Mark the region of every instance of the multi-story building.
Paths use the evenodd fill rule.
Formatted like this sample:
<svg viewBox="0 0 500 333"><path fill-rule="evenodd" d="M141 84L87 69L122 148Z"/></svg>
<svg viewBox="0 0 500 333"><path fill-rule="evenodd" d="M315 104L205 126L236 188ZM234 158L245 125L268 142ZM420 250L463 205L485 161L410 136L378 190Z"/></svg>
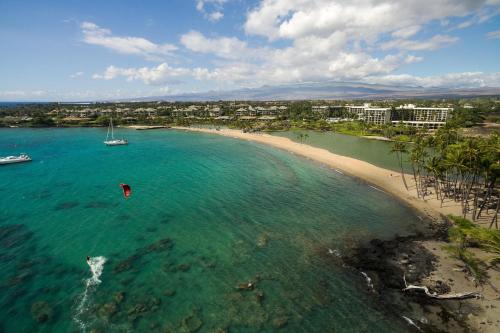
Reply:
<svg viewBox="0 0 500 333"><path fill-rule="evenodd" d="M328 116L329 116L330 111L330 107L327 105L314 105L311 107L313 114L314 114L327 117Z"/></svg>
<svg viewBox="0 0 500 333"><path fill-rule="evenodd" d="M343 106L331 105L316 105L311 107L313 114L315 114L324 117L328 117L332 116L335 117L339 117L343 116L345 109Z"/></svg>
<svg viewBox="0 0 500 333"><path fill-rule="evenodd" d="M257 110L250 106L250 107L247 108L243 107L238 108L235 112L234 115L238 117L247 116L256 116L257 114Z"/></svg>
<svg viewBox="0 0 500 333"><path fill-rule="evenodd" d="M217 117L221 116L222 112L220 107L215 107L211 108L208 108L208 116L211 117Z"/></svg>
<svg viewBox="0 0 500 333"><path fill-rule="evenodd" d="M365 104L362 106L346 106L347 111L351 117L358 120L363 121L370 124L382 125L391 122L391 108L372 107L370 104Z"/></svg>
<svg viewBox="0 0 500 333"><path fill-rule="evenodd" d="M240 117L245 117L268 116L276 116L281 114L288 109L287 108L286 106L275 106L265 107L259 106L255 107L249 106L247 107L241 107L236 110L234 114L235 116Z"/></svg>
<svg viewBox="0 0 500 333"><path fill-rule="evenodd" d="M417 107L412 104L398 106L393 113L390 121L394 124L401 123L405 125L420 128L436 129L441 127L446 124L447 121L451 115L453 108L443 107Z"/></svg>

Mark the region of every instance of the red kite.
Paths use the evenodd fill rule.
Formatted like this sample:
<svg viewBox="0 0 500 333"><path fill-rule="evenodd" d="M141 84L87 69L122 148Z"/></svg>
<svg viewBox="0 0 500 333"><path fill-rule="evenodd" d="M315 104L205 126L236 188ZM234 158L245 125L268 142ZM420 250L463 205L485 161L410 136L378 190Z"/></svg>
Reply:
<svg viewBox="0 0 500 333"><path fill-rule="evenodd" d="M131 189L129 185L121 183L120 186L122 188L124 197L127 198L131 195Z"/></svg>

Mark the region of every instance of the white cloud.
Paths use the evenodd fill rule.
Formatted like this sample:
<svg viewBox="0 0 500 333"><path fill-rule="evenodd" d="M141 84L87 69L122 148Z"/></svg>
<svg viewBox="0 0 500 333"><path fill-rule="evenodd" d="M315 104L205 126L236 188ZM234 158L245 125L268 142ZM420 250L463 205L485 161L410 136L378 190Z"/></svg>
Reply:
<svg viewBox="0 0 500 333"><path fill-rule="evenodd" d="M70 75L69 77L72 78L78 78L82 76L83 76L84 72L80 71L78 72L76 72Z"/></svg>
<svg viewBox="0 0 500 333"><path fill-rule="evenodd" d="M370 57L368 54L358 53L341 53L338 58L330 63L329 70L335 77L343 79L361 79L370 75L377 75L390 73L397 68L401 61L400 57L392 55L389 55L382 59L374 58Z"/></svg>
<svg viewBox="0 0 500 333"><path fill-rule="evenodd" d="M235 63L219 68L211 69L196 67L198 68L172 67L165 62L157 66L136 68L121 68L113 66L109 66L102 74L94 74L93 79L111 80L122 77L129 81L141 81L148 85L161 86L168 82L174 84L181 83L185 79L194 79L204 81L213 81L230 83L235 82L243 83L246 79L250 79L254 73L249 65L244 63Z"/></svg>
<svg viewBox="0 0 500 333"><path fill-rule="evenodd" d="M373 58L366 54L343 54L334 62L330 63L326 69L322 67L317 70L307 67L294 69L271 67L262 67L246 63L234 63L212 69L204 68L173 68L165 63L155 67L131 68L119 68L112 66L108 67L103 75L95 75L94 78L109 80L124 76L128 81L140 80L149 85L160 86L168 82L177 83L179 79L193 79L221 84L230 90L240 87L258 87L264 84L277 84L301 82L319 82L326 79L338 81L355 80L360 82L407 86L462 88L500 87L500 72L494 73L472 72L453 73L433 76L416 76L405 74L390 74L401 62L406 60L398 56L387 56L383 58ZM160 88L156 91L170 92L169 88Z"/></svg>
<svg viewBox="0 0 500 333"><path fill-rule="evenodd" d="M163 94L167 94L172 93L172 89L169 88L171 87L165 86L164 87L160 87L158 90L158 93Z"/></svg>
<svg viewBox="0 0 500 333"><path fill-rule="evenodd" d="M427 40L420 41L399 39L394 40L381 44L381 48L384 50L393 49L398 49L416 51L426 51L435 50L441 48L446 47L458 41L458 38L456 37L445 35L436 35L431 38Z"/></svg>
<svg viewBox="0 0 500 333"><path fill-rule="evenodd" d="M492 31L487 33L487 35L486 35L488 39L499 39L500 37L500 30L495 30L497 31Z"/></svg>
<svg viewBox="0 0 500 333"><path fill-rule="evenodd" d="M439 33L439 26L434 36L424 39L417 35L423 32L428 33L427 25L437 21L442 23L451 19L461 20L471 15L484 16L485 1L455 0L422 0L417 2L410 0L391 1L385 0L262 0L248 12L244 28L247 35L256 35L265 37L271 42L279 40L285 41L289 46L274 49L268 48L258 68L254 69L252 76L254 81L266 84L327 79L361 80L366 77L387 75L404 65L424 61L419 54L407 54L408 51L418 52L431 51L451 45L459 40L457 37ZM377 51L383 51L382 56L372 56ZM220 52L213 50L214 54L220 57ZM252 48L245 44L247 50ZM390 50L396 50L391 55Z"/></svg>
<svg viewBox="0 0 500 333"><path fill-rule="evenodd" d="M408 64L415 63L423 61L423 57L419 57L414 55L407 55L404 61L404 62Z"/></svg>
<svg viewBox="0 0 500 333"><path fill-rule="evenodd" d="M110 80L119 77L125 77L127 81L140 80L149 85L158 85L167 82L176 82L179 78L190 74L190 69L170 67L167 63L163 63L155 67L127 68L120 68L112 65L107 68L103 74L95 74L91 77L94 79L99 79Z"/></svg>
<svg viewBox="0 0 500 333"><path fill-rule="evenodd" d="M488 7L484 7L477 11L471 15L467 16L467 18L449 29L447 30L450 31L467 28L471 26L480 24L488 21L492 18L500 14L500 10L497 8Z"/></svg>
<svg viewBox="0 0 500 333"><path fill-rule="evenodd" d="M138 37L132 37L126 36L124 37L114 36L109 29L102 28L91 22L83 22L81 26L83 34L83 41L88 44L103 46L104 47L120 53L139 55L149 60L158 60L165 56L170 54L178 48L176 46L168 43L162 44L156 44L144 38Z"/></svg>
<svg viewBox="0 0 500 333"><path fill-rule="evenodd" d="M158 66L135 68L108 67L105 72L93 77L108 80L120 77L130 81L137 80L155 86L187 80L199 80L230 88L251 87L287 83L329 80L358 81L364 82L377 79L394 82L414 82L423 85L453 84L453 78L465 85L467 78L471 86L479 86L495 80L483 73L461 73L449 76L423 77L392 74L406 65L423 61L419 52L436 50L456 43L459 39L442 31L450 26L465 22L475 16L477 22L491 16L485 6L486 0L422 0L418 2L411 0L390 1L386 0L262 0L247 13L244 29L247 35L246 39L233 36L214 36L192 30L181 36L180 42L188 51L204 54L206 66L194 68L184 64L173 67L165 63ZM215 1L198 0L196 9L205 15L210 12L222 12L222 7L226 1ZM249 35L263 36L270 42L261 47L262 39L253 38ZM488 5L493 6L495 0L489 0Z"/></svg>
<svg viewBox="0 0 500 333"><path fill-rule="evenodd" d="M205 9L205 4L213 4L217 6L222 6L228 0L196 0L196 8L198 11L203 12Z"/></svg>
<svg viewBox="0 0 500 333"><path fill-rule="evenodd" d="M223 18L224 14L222 12L218 11L211 12L213 13L208 14L208 19L213 22L216 22Z"/></svg>
<svg viewBox="0 0 500 333"><path fill-rule="evenodd" d="M405 0L396 1L364 0L339 0L335 1L327 0L262 0L258 6L249 12L244 28L247 33L265 36L271 39L282 38L297 38L303 36L318 35L316 36L328 35L335 31L344 31L354 38L367 41L371 41L381 34L402 31L436 20L452 17L459 17L469 14L478 10L484 5L484 1L456 0L423 0L419 1Z"/></svg>
<svg viewBox="0 0 500 333"><path fill-rule="evenodd" d="M224 15L222 11L224 3L228 2L226 1L228 0L196 0L196 8L199 12L203 13L204 17L210 21L215 22L216 22L222 19ZM206 8L208 4L212 9L212 11L207 11Z"/></svg>
<svg viewBox="0 0 500 333"><path fill-rule="evenodd" d="M244 42L235 37L228 37L208 38L199 32L197 31L190 31L190 32L181 36L181 43L188 49L195 52L204 53L211 53L221 58L230 59L246 59L263 57L267 53L265 49L248 48L246 41Z"/></svg>
<svg viewBox="0 0 500 333"><path fill-rule="evenodd" d="M461 88L497 87L500 87L500 72L493 73L473 72L464 72L460 73L450 73L442 75L430 76L423 77L405 74L397 75L390 75L378 77L366 78L364 81L372 83L409 86L419 86L428 88L432 87Z"/></svg>
<svg viewBox="0 0 500 333"><path fill-rule="evenodd" d="M421 26L417 25L413 26L410 26L402 28L393 32L392 35L393 37L397 38L401 38L405 39L410 37L414 35L420 31L421 30Z"/></svg>

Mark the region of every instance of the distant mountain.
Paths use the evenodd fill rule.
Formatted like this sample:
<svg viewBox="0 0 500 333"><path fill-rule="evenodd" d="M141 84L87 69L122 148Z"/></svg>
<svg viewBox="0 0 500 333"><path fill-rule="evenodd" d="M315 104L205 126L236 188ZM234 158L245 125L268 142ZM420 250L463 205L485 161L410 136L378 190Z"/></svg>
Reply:
<svg viewBox="0 0 500 333"><path fill-rule="evenodd" d="M351 82L324 82L320 83L304 83L274 86L266 86L255 88L242 89L226 91L211 91L207 92L137 98L132 101L156 101L160 100L169 101L206 101L229 100L302 100L327 99L376 99L391 98L395 99L414 98L434 98L457 97L467 97L491 95L500 95L500 88L491 87L467 89L431 88L399 86L382 85Z"/></svg>

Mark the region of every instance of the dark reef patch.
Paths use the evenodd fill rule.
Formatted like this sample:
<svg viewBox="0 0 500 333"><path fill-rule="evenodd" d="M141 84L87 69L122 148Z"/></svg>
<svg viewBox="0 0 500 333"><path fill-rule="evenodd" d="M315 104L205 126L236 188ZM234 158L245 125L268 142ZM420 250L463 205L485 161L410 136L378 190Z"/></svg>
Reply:
<svg viewBox="0 0 500 333"><path fill-rule="evenodd" d="M116 203L112 203L103 201L94 201L87 203L84 207L84 208L89 209L103 209L107 208L116 207L117 205Z"/></svg>
<svg viewBox="0 0 500 333"><path fill-rule="evenodd" d="M29 194L28 197L32 199L41 199L41 200L50 198L53 194L51 191L47 190L44 190L35 192Z"/></svg>
<svg viewBox="0 0 500 333"><path fill-rule="evenodd" d="M116 274L131 270L135 264L139 261L145 256L154 252L161 252L170 250L174 245L174 241L168 238L164 238L157 241L147 246L139 248L134 252L134 254L118 262L113 269Z"/></svg>
<svg viewBox="0 0 500 333"><path fill-rule="evenodd" d="M71 209L76 207L80 204L78 202L74 201L69 201L65 202L62 202L56 205L54 208L55 211Z"/></svg>
<svg viewBox="0 0 500 333"><path fill-rule="evenodd" d="M33 237L33 233L27 229L25 225L19 224L13 225L8 225L0 227L0 247L4 249L9 249L13 248L18 247L26 243Z"/></svg>

